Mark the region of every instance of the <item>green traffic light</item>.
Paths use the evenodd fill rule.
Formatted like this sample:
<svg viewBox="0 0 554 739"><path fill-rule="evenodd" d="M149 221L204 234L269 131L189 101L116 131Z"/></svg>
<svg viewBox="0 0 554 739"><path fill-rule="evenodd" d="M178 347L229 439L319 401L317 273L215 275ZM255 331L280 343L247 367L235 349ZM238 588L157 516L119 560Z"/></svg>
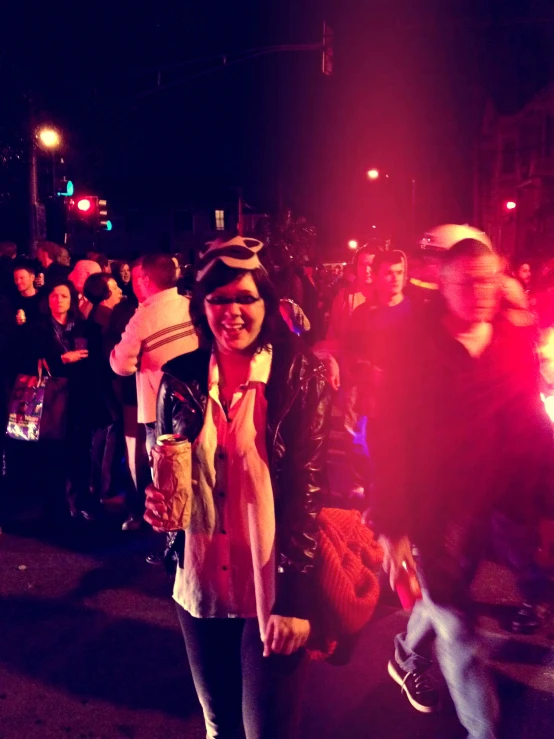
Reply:
<svg viewBox="0 0 554 739"><path fill-rule="evenodd" d="M58 192L57 195L61 197L70 197L74 195L74 189L75 191L74 185L72 181L67 181L66 186L66 191L62 192Z"/></svg>
<svg viewBox="0 0 554 739"><path fill-rule="evenodd" d="M105 227L107 231L111 231L113 229L113 225L111 221L109 220L108 220Z"/></svg>

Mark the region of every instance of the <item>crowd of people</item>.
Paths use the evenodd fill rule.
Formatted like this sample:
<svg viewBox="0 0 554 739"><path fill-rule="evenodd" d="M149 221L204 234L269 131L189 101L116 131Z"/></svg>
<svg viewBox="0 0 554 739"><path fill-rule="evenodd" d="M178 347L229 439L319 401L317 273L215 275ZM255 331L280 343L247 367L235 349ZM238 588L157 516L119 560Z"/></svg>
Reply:
<svg viewBox="0 0 554 739"><path fill-rule="evenodd" d="M238 236L209 243L192 271L168 254L148 254L130 264L91 254L71 265L66 250L48 242L39 244L36 262L5 248L1 276L3 414L7 418L16 377L39 375L42 367L61 384L63 434L34 443L9 436L4 451L7 494L26 485L43 494L48 525L58 524L65 514L91 522L103 514L103 506L113 495L126 495L124 530L137 530L144 517L154 530L165 535L168 512L165 496L150 482L149 453L161 434L178 434L192 442L193 510L186 536L169 534L166 559L176 563L174 597L208 737L231 737L243 726L248 739L295 737L311 637L320 618L316 576L321 534L318 521L327 496L326 461L333 403L341 405L349 446L345 467L350 477L346 506L358 506L383 547L383 567L394 590L406 573L417 573L421 597L416 599L406 632L396 637L387 671L415 709L428 714L438 709L437 691L428 677L432 642L460 720L471 739L495 739L499 710L495 687L481 659L469 588L481 560L493 556L509 566L516 576L522 602L509 627L528 632L540 624L541 608L551 600L550 581L536 560L540 519L554 516L554 448L552 424L540 399L546 385L536 355L540 332L554 327L554 285L552 264L504 263L484 233L465 225L434 228L410 258L402 251L362 246L342 275L265 257L262 242Z"/></svg>
<svg viewBox="0 0 554 739"><path fill-rule="evenodd" d="M61 393L53 399L46 393L42 415L60 427L53 440L49 434L34 445L15 437L3 439L4 479L8 492L41 494L45 526L65 526L67 516L92 520L104 514L104 505L114 498L125 496L127 515L122 525L124 530L137 530L141 525L144 508L144 488L150 478L146 453L140 441L143 423L155 421L155 416L144 417L143 394L137 394L135 379L117 375L110 367L110 353L119 342L141 302L149 306L157 293L172 293L188 316L187 299L177 293L177 285L186 293L186 275L181 274L178 259L167 256L144 258L131 265L124 261L109 260L102 254L91 253L71 265L67 249L50 242L40 242L35 259L18 255L15 249L5 247L1 259L0 319L2 324L2 409L4 415L17 376L38 376L40 363L52 378L64 380ZM159 364L174 355L155 351L141 357L144 366L150 357L157 357ZM177 341L172 348L177 354L189 349L187 341Z"/></svg>

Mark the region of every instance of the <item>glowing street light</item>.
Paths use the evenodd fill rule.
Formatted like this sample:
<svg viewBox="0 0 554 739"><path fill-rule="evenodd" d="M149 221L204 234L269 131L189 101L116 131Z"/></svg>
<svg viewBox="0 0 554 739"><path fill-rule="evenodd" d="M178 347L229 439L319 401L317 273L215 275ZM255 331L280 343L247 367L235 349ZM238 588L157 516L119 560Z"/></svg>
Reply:
<svg viewBox="0 0 554 739"><path fill-rule="evenodd" d="M61 142L61 138L58 132L54 129L50 127L42 127L37 133L37 137L41 145L49 149L55 149L59 147Z"/></svg>
<svg viewBox="0 0 554 739"><path fill-rule="evenodd" d="M357 249L358 247L358 241L354 240L350 240L348 243L348 247L353 250Z"/></svg>
<svg viewBox="0 0 554 739"><path fill-rule="evenodd" d="M375 169L370 169L367 173L368 179L372 180L376 180L378 179L380 175L379 170Z"/></svg>
<svg viewBox="0 0 554 739"><path fill-rule="evenodd" d="M507 201L505 204L506 211L507 210L512 210L516 209L517 205L516 202L512 201Z"/></svg>

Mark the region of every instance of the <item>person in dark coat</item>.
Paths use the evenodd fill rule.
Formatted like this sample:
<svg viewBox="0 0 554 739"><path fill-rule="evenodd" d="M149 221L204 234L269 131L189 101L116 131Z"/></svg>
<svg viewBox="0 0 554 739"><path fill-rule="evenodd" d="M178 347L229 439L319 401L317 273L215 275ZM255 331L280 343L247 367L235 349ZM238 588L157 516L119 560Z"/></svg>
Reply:
<svg viewBox="0 0 554 739"><path fill-rule="evenodd" d="M202 259L191 308L195 323L205 340L204 347L167 363L158 396L157 434L180 433L193 442L193 478L197 481L193 517L185 539L178 538L179 567L173 592L198 695L203 708L208 737L233 736L243 725L247 739L291 739L296 736L301 689L306 663L305 647L314 615L313 571L319 538L317 519L326 485L325 465L332 392L319 361L290 333L276 340L273 326L279 321L277 296L256 254L262 243L247 239L240 245L235 238L231 249L223 242L213 242ZM167 511L162 494L152 487L147 490L147 521L162 532Z"/></svg>
<svg viewBox="0 0 554 739"><path fill-rule="evenodd" d="M96 326L102 336L103 351L97 362L98 369L93 380L96 399L92 421L91 478L91 490L99 509L101 503L123 491L129 483L128 474L123 462L125 450L123 428L123 408L116 391L118 378L111 369L109 363L109 355L105 350L105 342L114 309L121 303L123 296L122 291L112 275L101 272L89 276L83 286L84 297L90 302L92 308L87 320Z"/></svg>
<svg viewBox="0 0 554 739"><path fill-rule="evenodd" d="M69 511L73 517L82 515L86 518L90 517L92 502L89 489L90 453L92 418L94 411L93 379L98 371L98 364L101 354L101 333L93 324L82 319L78 310L78 296L71 282L64 281L48 286L45 292L46 314L35 330L31 330L26 358L29 374L35 374L39 358L45 360L53 378L67 378L67 426L64 440L60 442L43 442L45 452L44 456L51 471L50 487L52 494L50 501L53 505L59 504L59 497L60 487L66 488ZM58 506L56 515L61 514Z"/></svg>
<svg viewBox="0 0 554 739"><path fill-rule="evenodd" d="M17 292L12 301L12 306L16 323L20 325L26 322L34 322L38 320L40 316L40 310L42 298L41 291L35 287L35 282L37 271L37 264L31 260L16 260L13 265L13 276L14 282Z"/></svg>
<svg viewBox="0 0 554 739"><path fill-rule="evenodd" d="M146 486L151 482L151 472L147 452L143 425L138 423L138 406L135 376L115 376L115 390L122 407L124 433L127 463L132 482L126 488L126 498L127 516L122 525L122 530L131 531L139 529L143 520L145 493ZM104 336L104 354L109 357L114 347L119 343L127 325L137 310L139 302L133 291L129 296L114 307L107 330ZM138 284L136 278L141 268L134 265L132 269L133 287ZM157 553L150 555L158 562L161 556ZM144 298L141 294L141 303Z"/></svg>
<svg viewBox="0 0 554 739"><path fill-rule="evenodd" d="M41 241L37 247L37 258L44 270L37 277L37 287L41 287L45 286L50 287L59 282L67 279L71 271L68 252L65 248L49 241Z"/></svg>
<svg viewBox="0 0 554 739"><path fill-rule="evenodd" d="M376 483L373 516L385 553L384 565L393 588L416 568L424 597L415 604L406 633L398 635L388 671L417 710L428 713L437 709L437 695L426 674L431 662L430 646L435 638L437 657L461 722L472 739L495 739L499 707L492 682L480 658L469 588L479 564L493 547L518 570L530 591L528 597L537 597L533 545L537 538L539 516L551 505L554 450L552 427L540 400L539 373L528 331L514 325L500 314L503 278L500 259L482 242L467 238L453 246L443 258L440 280L442 310L431 312L416 325L400 356L383 376L377 411L375 442Z"/></svg>

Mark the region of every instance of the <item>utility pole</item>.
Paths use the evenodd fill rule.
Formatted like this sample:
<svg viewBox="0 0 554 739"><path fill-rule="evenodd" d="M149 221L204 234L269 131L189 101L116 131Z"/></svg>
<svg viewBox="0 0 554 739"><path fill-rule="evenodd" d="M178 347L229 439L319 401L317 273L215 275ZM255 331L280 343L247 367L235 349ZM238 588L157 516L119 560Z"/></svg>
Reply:
<svg viewBox="0 0 554 739"><path fill-rule="evenodd" d="M284 204L283 185L282 178L278 178L278 214L280 218L284 212Z"/></svg>
<svg viewBox="0 0 554 739"><path fill-rule="evenodd" d="M238 221L237 228L239 236L244 236L244 211L243 192L243 188L238 188Z"/></svg>
<svg viewBox="0 0 554 739"><path fill-rule="evenodd" d="M411 234L412 244L415 240L416 236L416 181L415 177L412 177L411 202Z"/></svg>
<svg viewBox="0 0 554 739"><path fill-rule="evenodd" d="M475 226L483 227L482 218L481 195L481 170L480 143L476 135L473 145L473 165L472 170L473 202L473 222Z"/></svg>
<svg viewBox="0 0 554 739"><path fill-rule="evenodd" d="M331 76L333 72L334 51L333 50L333 31L326 21L324 21L323 28L323 40L322 49L323 53L322 62L322 71L325 76Z"/></svg>
<svg viewBox="0 0 554 739"><path fill-rule="evenodd" d="M37 214L38 192L37 157L35 138L35 129L34 120L33 101L29 98L29 123L27 135L28 141L28 156L29 160L28 175L28 251L30 256L34 257L36 252L37 238Z"/></svg>

